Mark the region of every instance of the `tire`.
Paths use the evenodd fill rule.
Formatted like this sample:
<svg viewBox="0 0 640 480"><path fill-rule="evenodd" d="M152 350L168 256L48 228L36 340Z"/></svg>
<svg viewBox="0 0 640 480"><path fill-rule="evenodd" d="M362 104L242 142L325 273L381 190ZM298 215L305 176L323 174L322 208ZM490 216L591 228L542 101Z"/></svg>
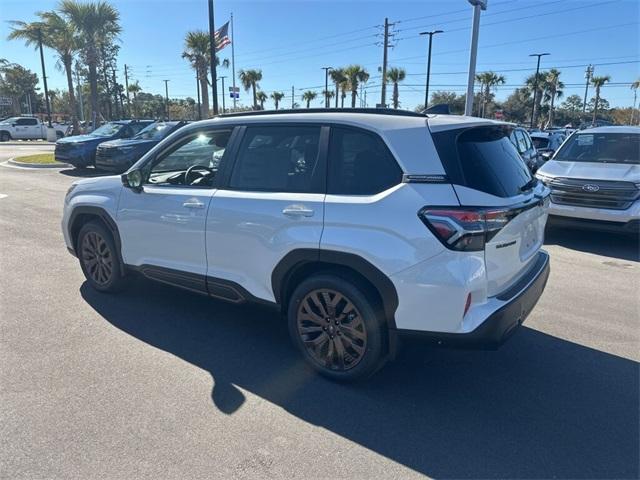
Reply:
<svg viewBox="0 0 640 480"><path fill-rule="evenodd" d="M0 142L4 142L12 140L11 139L11 135L7 132L3 132L5 131L1 132L0 133Z"/></svg>
<svg viewBox="0 0 640 480"><path fill-rule="evenodd" d="M116 246L111 233L100 223L96 221L90 221L81 227L78 236L76 249L82 270L88 282L95 290L106 293L114 293L120 291L127 286L127 279L124 275L119 258L119 252Z"/></svg>
<svg viewBox="0 0 640 480"><path fill-rule="evenodd" d="M383 343L385 338L383 331L385 324L382 312L373 298L362 286L330 274L318 274L303 281L296 289L290 298L288 312L288 322L289 332L293 342L300 351L305 359L316 371L333 380L340 381L353 381L367 378L381 368L386 360Z"/></svg>

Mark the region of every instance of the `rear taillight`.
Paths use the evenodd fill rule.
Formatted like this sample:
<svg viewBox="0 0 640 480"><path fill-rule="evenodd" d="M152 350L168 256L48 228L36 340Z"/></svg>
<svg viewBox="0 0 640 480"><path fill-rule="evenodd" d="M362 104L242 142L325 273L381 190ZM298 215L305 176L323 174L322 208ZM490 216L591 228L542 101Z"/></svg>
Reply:
<svg viewBox="0 0 640 480"><path fill-rule="evenodd" d="M512 211L508 209L501 209L449 208L425 207L419 212L419 216L422 221L447 248L459 251L480 251L484 249L485 243L495 236L509 221L512 217Z"/></svg>

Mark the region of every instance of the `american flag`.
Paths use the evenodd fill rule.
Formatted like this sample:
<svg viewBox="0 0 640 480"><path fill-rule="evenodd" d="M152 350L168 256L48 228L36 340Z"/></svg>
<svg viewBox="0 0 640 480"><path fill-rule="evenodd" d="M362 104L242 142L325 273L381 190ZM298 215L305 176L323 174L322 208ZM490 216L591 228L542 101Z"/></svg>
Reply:
<svg viewBox="0 0 640 480"><path fill-rule="evenodd" d="M216 46L215 48L216 52L221 50L231 43L228 33L229 27L229 22L227 22L219 29L214 33L214 41Z"/></svg>

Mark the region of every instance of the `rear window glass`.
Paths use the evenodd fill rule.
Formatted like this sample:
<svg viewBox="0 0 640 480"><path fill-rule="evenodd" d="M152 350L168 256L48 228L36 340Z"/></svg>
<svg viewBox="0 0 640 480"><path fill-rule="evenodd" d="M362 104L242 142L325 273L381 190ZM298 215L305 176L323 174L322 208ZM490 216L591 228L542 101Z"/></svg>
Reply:
<svg viewBox="0 0 640 480"><path fill-rule="evenodd" d="M516 148L510 140L512 128L500 126L496 127L491 126L452 130L433 134L434 143L449 177L453 183L461 185L493 195L500 197L512 197L520 194L522 188L529 183L532 178L528 169L518 152Z"/></svg>
<svg viewBox="0 0 640 480"><path fill-rule="evenodd" d="M532 137L532 139L534 146L538 149L543 149L548 148L549 144L549 139L547 138L536 137Z"/></svg>
<svg viewBox="0 0 640 480"><path fill-rule="evenodd" d="M553 159L555 160L564 161L640 164L640 134L608 133L588 133L584 133L576 134L569 138Z"/></svg>

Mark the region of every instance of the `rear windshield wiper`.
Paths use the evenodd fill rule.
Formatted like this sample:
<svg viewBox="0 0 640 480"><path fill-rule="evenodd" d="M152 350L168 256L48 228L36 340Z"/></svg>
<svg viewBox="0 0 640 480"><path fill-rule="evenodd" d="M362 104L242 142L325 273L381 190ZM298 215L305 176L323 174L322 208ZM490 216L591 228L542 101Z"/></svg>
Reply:
<svg viewBox="0 0 640 480"><path fill-rule="evenodd" d="M539 181L536 177L532 177L529 181L522 186L520 187L520 191L523 192L533 189L538 183Z"/></svg>

